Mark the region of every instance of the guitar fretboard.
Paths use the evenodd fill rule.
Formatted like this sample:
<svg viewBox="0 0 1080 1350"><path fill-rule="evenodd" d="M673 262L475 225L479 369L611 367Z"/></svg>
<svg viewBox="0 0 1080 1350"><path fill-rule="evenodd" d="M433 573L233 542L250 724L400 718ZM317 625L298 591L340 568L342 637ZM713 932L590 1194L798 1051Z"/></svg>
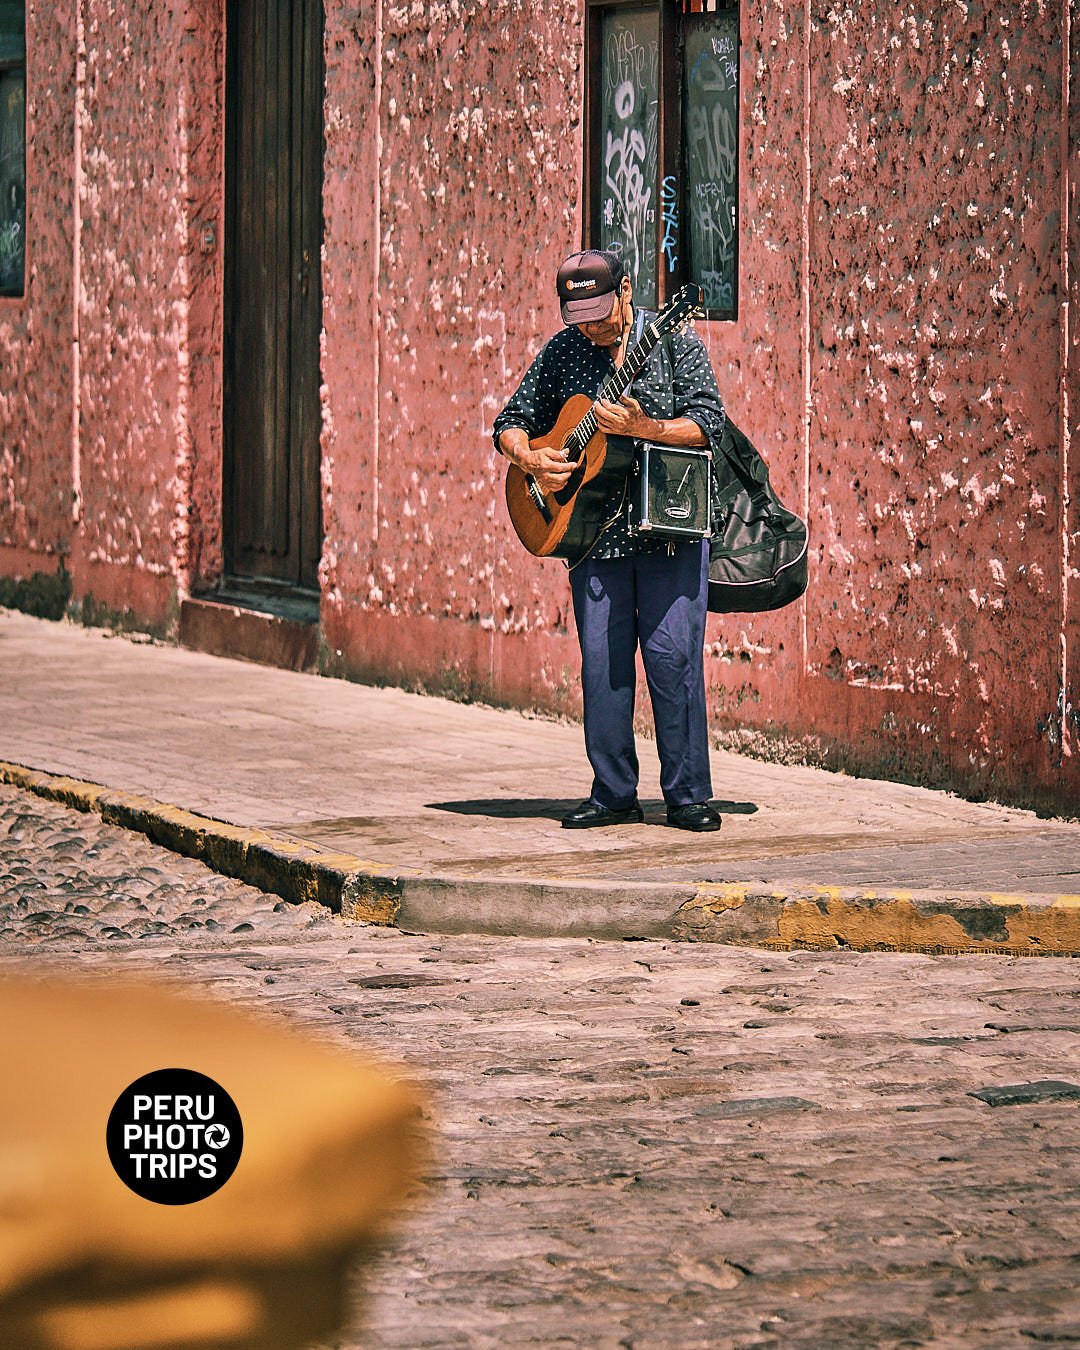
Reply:
<svg viewBox="0 0 1080 1350"><path fill-rule="evenodd" d="M652 351L660 340L661 335L655 324L647 326L639 340L627 354L621 367L617 368L604 382L598 395L598 400L613 401L618 399L629 387L633 380L642 369ZM565 444L569 460L578 460L585 447L599 429L594 405L566 440Z"/></svg>

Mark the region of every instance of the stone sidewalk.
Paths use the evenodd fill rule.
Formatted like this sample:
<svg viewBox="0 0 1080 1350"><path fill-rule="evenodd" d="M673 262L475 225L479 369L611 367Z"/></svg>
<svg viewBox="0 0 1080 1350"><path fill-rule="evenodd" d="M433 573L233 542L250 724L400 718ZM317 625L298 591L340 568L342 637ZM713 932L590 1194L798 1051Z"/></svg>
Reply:
<svg viewBox="0 0 1080 1350"><path fill-rule="evenodd" d="M714 785L725 826L718 835L690 836L665 826L653 744L640 744L646 824L589 832L562 831L558 817L589 791L580 727L507 711L293 673L0 611L0 778L104 815L228 873L295 900L316 899L355 917L418 931L692 938L771 946L1049 954L1080 953L1080 822L1042 820L1030 813L917 788L713 752Z"/></svg>

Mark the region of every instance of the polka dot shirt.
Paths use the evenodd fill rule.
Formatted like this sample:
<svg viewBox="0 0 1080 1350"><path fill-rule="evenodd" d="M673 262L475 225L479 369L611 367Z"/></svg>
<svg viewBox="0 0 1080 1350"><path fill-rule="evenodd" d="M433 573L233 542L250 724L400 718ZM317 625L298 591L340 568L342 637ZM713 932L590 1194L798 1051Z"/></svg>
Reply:
<svg viewBox="0 0 1080 1350"><path fill-rule="evenodd" d="M593 398L616 367L609 351L592 343L575 327L566 327L545 344L502 411L495 419L493 433L496 449L501 432L514 426L524 429L531 438L545 433L553 427L566 400L581 393ZM628 390L647 414L657 419L690 418L700 426L712 446L718 443L726 416L705 347L693 329L673 334L658 344ZM666 541L639 537L630 533L622 485L615 486L604 514L612 523L605 528L590 556L598 560L665 549ZM654 316L644 311L646 323Z"/></svg>

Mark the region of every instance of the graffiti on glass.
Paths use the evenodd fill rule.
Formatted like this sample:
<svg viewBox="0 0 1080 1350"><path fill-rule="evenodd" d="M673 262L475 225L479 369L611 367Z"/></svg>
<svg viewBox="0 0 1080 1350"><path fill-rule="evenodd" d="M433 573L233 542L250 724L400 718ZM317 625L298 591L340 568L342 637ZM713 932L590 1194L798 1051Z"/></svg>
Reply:
<svg viewBox="0 0 1080 1350"><path fill-rule="evenodd" d="M702 288L707 309L728 311L734 307L736 260L736 207L738 143L738 47L734 16L718 16L713 29L698 29L689 35L687 46L689 72L685 132L690 187L687 204L690 246L696 279Z"/></svg>
<svg viewBox="0 0 1080 1350"><path fill-rule="evenodd" d="M676 177L670 175L665 177L661 186L661 196L663 235L661 242L661 248L667 263L668 273L674 272L678 259L678 210Z"/></svg>
<svg viewBox="0 0 1080 1350"><path fill-rule="evenodd" d="M25 246L24 226L25 218L24 164L25 160L25 83L21 72L0 72L0 291L21 290L24 270Z"/></svg>
<svg viewBox="0 0 1080 1350"><path fill-rule="evenodd" d="M603 183L601 199L601 221L606 232L604 241L622 243L628 271L641 298L648 302L655 292L656 179L658 40L649 34L645 21L613 17L606 22L603 61Z"/></svg>

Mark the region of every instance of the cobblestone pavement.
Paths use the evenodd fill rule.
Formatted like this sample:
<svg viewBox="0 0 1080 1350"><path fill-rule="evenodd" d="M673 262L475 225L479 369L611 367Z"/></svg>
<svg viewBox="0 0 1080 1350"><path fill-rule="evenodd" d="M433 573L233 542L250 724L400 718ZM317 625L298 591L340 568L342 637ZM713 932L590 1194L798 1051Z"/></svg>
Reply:
<svg viewBox="0 0 1080 1350"><path fill-rule="evenodd" d="M347 924L313 907L295 909L87 816L0 788L0 965L146 971L303 1024L315 1035L392 1056L425 1086L436 1127L436 1163L424 1203L368 1277L373 1296L365 1347L647 1346L698 1347L1011 1347L1080 1344L1080 1126L1077 1100L1032 1092L1033 1100L995 1107L972 1092L1049 1080L1080 1082L1080 967L1068 960L758 952L706 945L480 938L424 938ZM338 1344L360 1346L359 1331Z"/></svg>

